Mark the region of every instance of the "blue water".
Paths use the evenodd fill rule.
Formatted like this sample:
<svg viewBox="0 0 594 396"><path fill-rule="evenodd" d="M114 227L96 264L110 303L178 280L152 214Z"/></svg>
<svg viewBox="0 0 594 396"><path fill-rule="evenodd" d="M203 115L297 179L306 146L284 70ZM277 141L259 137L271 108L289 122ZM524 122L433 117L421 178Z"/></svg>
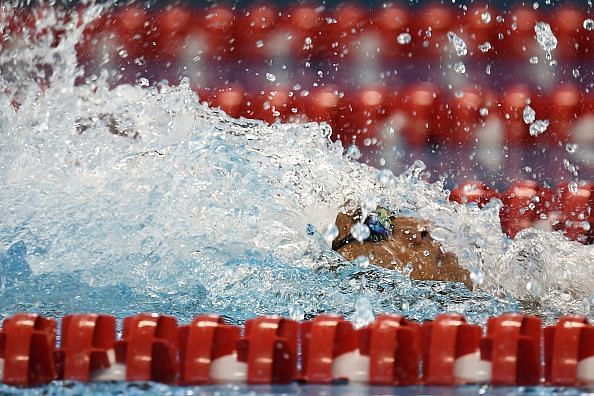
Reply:
<svg viewBox="0 0 594 396"><path fill-rule="evenodd" d="M134 395L151 393L151 394L188 396L199 395L322 395L350 396L361 395L377 396L400 395L404 396L413 395L424 395L463 396L478 395L507 396L520 394L525 395L591 395L594 390L586 388L525 387L498 387L476 386L439 387L415 386L394 388L389 387L358 385L300 385L296 384L277 386L258 386L238 385L191 387L174 387L151 383L127 384L102 384L56 383L50 386L36 389L21 390L10 387L0 386L0 392L13 394L44 395L106 395L119 394Z"/></svg>

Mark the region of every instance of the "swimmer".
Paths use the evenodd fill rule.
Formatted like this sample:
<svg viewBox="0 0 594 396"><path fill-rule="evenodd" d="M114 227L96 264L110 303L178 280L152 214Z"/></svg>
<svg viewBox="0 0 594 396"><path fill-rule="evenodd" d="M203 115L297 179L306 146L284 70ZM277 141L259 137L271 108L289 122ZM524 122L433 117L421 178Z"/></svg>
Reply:
<svg viewBox="0 0 594 396"><path fill-rule="evenodd" d="M441 245L431 237L429 231L430 223L414 218L395 216L383 208L378 208L375 212L368 214L364 220L360 209L352 213L345 213L341 212L337 215L336 224L339 230L339 234L332 244L332 248L348 260L353 260L361 256L365 256L369 258L370 263L389 269L394 269L404 272L407 266L411 269L410 278L414 280L424 280L462 282L467 288L472 289L472 284L469 271L459 265L457 257L452 253L443 251ZM351 235L351 229L356 223L361 221L369 227L370 233L369 237L360 242Z"/></svg>

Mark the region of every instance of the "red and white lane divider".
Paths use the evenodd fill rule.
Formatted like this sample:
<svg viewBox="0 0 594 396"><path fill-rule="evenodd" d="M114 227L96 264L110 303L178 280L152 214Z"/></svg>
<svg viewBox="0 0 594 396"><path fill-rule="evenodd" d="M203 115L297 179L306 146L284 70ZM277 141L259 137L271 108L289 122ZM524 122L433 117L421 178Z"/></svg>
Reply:
<svg viewBox="0 0 594 396"><path fill-rule="evenodd" d="M567 146L575 157L575 161L586 166L594 166L594 138L590 132L594 125L594 96L585 94L575 86L567 84L556 87L544 95L533 92L526 86L513 86L500 93L475 87L468 87L446 94L438 85L431 83L422 83L392 88L372 86L356 90L341 91L337 86L325 86L310 90L295 90L285 87L268 88L251 92L237 84L219 88L196 88L201 100L212 107L221 109L231 116L259 119L267 122L304 120L328 122L333 128L336 136L344 142L362 144L368 139L385 140L390 136L397 135L411 147L424 147L432 143L448 147L473 148L504 154L505 147L530 148L535 145L557 148ZM543 131L530 127L534 117L548 121L548 127ZM534 116L527 115L530 111L534 111ZM394 124L393 119L402 120Z"/></svg>
<svg viewBox="0 0 594 396"><path fill-rule="evenodd" d="M184 61L183 51L192 51L200 56L233 60L284 60L290 65L314 58L354 61L366 56L384 62L421 58L439 58L445 55L457 56L456 49L447 36L451 32L464 41L466 48L463 56L497 59L512 59L540 56L544 62L544 55L535 39L534 25L538 22L547 22L559 42L554 53L564 60L579 60L587 58L594 52L592 13L581 8L569 5L542 12L531 7L521 7L505 12L489 7L476 5L464 10L442 5L433 5L417 10L396 5L369 10L354 3L344 3L333 9L307 4L280 9L270 4L260 3L244 10L236 10L219 6L203 9L180 6L171 6L155 11L148 11L133 5L120 8L108 16L110 22L102 25L102 30L112 33L119 46L131 55L168 62ZM93 26L88 32L91 39L99 32Z"/></svg>
<svg viewBox="0 0 594 396"><path fill-rule="evenodd" d="M534 316L511 313L488 319L485 333L481 326L470 324L460 314L441 314L431 322L417 323L398 315L380 314L373 323L358 329L339 315L325 314L301 323L281 317L267 316L248 320L243 328L225 323L221 317L214 315L198 315L189 325L179 326L174 317L155 314L141 314L124 319L121 340L116 338L116 319L110 315L98 314L69 315L63 318L60 346L56 348L56 320L33 314L17 314L4 320L0 334L0 377L3 383L16 386L39 386L55 380L96 381L155 381L169 384L196 385L235 383L260 384L285 384L294 381L305 383L330 384L344 381L389 386L483 384L511 386L538 385L573 386L594 385L594 326L583 316L564 316L555 325L542 328L540 319Z"/></svg>
<svg viewBox="0 0 594 396"><path fill-rule="evenodd" d="M516 181L501 195L481 182L473 181L462 183L450 193L450 200L460 203L475 203L481 208L494 198L501 199L503 206L500 212L502 230L513 239L522 229L533 227L551 231L561 231L569 238L585 244L594 243L594 183L587 181L560 183L555 190L541 186L538 182L531 180Z"/></svg>

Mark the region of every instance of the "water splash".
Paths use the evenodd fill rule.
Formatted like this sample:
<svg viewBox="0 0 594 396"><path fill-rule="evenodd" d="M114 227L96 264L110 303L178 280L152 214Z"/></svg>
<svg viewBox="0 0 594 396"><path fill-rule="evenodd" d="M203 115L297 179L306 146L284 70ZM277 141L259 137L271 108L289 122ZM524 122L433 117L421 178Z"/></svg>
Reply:
<svg viewBox="0 0 594 396"><path fill-rule="evenodd" d="M70 22L56 10L49 10L40 25L64 28L56 47L54 39L32 40L27 50L13 48L2 55L0 68L11 71L0 76L3 89L0 98L1 149L5 156L0 168L4 187L0 192L0 232L1 266L12 280L4 283L0 303L2 315L26 309L53 315L79 311L106 311L122 316L145 310L173 313L184 322L201 312L218 312L238 323L257 314L284 314L308 318L322 312L352 313L357 298L365 296L375 312L401 312L421 321L443 311L464 312L474 322L484 322L488 316L519 308L512 298L518 298L524 306L552 312L583 309L583 300L592 294L592 247L571 243L560 236L534 231L512 243L500 231L497 201L483 209L450 203L441 183L429 184L421 179L426 166L419 161L401 177L351 160L355 148L345 155L341 144L330 141L328 127L315 124L266 125L257 121L231 119L219 111L201 106L186 79L177 87L164 83L151 86L110 85L105 74L76 83L82 72L78 66L74 48L85 26ZM329 248L328 238L337 232L331 228L339 208L366 201L371 195L380 206L395 208L403 215L429 219L434 223L434 236L483 282L473 294L461 285L412 281L398 272L346 262ZM92 7L82 15L95 16L101 9ZM525 285L540 280L538 293ZM518 276L505 277L520 268L527 268Z"/></svg>
<svg viewBox="0 0 594 396"><path fill-rule="evenodd" d="M539 44L544 51L548 60L552 59L551 52L558 46L558 41L551 28L549 24L545 22L537 22L534 28L536 35L536 39Z"/></svg>
<svg viewBox="0 0 594 396"><path fill-rule="evenodd" d="M535 121L536 115L535 111L531 106L527 105L524 107L523 114L523 119L525 123L529 125L533 123Z"/></svg>
<svg viewBox="0 0 594 396"><path fill-rule="evenodd" d="M549 120L535 120L530 126L529 128L529 132L531 136L538 136L544 133L545 133L548 128L549 124Z"/></svg>
<svg viewBox="0 0 594 396"><path fill-rule="evenodd" d="M457 56L466 56L468 52L466 43L465 42L462 38L453 32L449 31L447 35L449 42L453 44L456 52Z"/></svg>
<svg viewBox="0 0 594 396"><path fill-rule="evenodd" d="M478 45L479 50L483 53L485 53L491 50L492 48L492 47L491 43L488 41Z"/></svg>
<svg viewBox="0 0 594 396"><path fill-rule="evenodd" d="M409 44L411 41L411 36L409 33L405 32L403 32L398 35L396 40L398 44L403 45Z"/></svg>

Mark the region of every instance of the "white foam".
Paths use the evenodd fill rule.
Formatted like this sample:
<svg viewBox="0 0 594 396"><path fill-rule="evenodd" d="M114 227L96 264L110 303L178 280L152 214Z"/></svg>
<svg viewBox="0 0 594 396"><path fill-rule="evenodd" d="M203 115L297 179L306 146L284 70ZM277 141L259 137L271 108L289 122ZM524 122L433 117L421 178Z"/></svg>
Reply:
<svg viewBox="0 0 594 396"><path fill-rule="evenodd" d="M244 316L254 312L278 312L295 303L311 314L325 309L348 313L358 293L365 290L373 304L383 304L381 311L412 304L429 315L430 297L388 297L387 281L394 293L415 290L401 285L402 279L378 270L382 275L363 280L345 273L343 279L325 278L306 270L319 268L334 260L323 237L309 236L304 223L311 223L323 234L338 205L356 205L373 193L379 204L398 210L402 214L431 220L434 224L433 235L458 256L464 266L484 273L483 290L498 296L512 296L540 305L539 309L580 310L582 301L594 291L594 246L581 246L556 234L534 231L524 232L513 243L500 232L497 201L482 210L447 202L447 193L439 183L429 185L419 178L423 164L417 164L402 176L386 178L386 173L343 157L343 146L330 140L328 126L291 124L267 126L260 122L230 119L221 112L201 106L186 80L176 87L165 84L147 88L125 85L110 89L105 75L75 86L77 72L74 47L83 29L67 28L66 40L57 47L35 43L26 51L7 52L0 57L3 69L14 61L26 70L0 76L0 87L6 88L0 96L1 149L2 153L0 205L0 250L19 240L25 241L29 252L27 260L35 274L76 273L93 288L121 283L150 301L197 291L208 309L240 310ZM29 77L40 63L54 70L44 89ZM460 309L456 301L440 301L440 309ZM539 283L539 291L527 290L527 283ZM16 97L21 104L17 112L11 103ZM62 298L43 295L43 302ZM179 297L184 302L197 298Z"/></svg>

